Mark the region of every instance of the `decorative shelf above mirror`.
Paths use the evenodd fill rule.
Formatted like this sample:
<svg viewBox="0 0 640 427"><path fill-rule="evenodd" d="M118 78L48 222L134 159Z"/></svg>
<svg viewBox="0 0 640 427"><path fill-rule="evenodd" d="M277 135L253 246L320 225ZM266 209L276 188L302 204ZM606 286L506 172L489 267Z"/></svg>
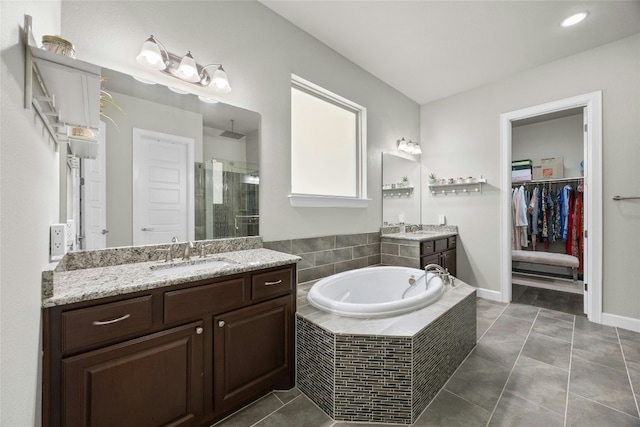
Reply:
<svg viewBox="0 0 640 427"><path fill-rule="evenodd" d="M100 86L101 70L99 66L46 50L38 47L32 31L32 19L31 15L25 15L24 27L25 35L25 110L33 107L42 120L51 137L58 143L67 142L72 138L70 129L74 127L90 129L95 137L90 139L96 140L100 118Z"/></svg>

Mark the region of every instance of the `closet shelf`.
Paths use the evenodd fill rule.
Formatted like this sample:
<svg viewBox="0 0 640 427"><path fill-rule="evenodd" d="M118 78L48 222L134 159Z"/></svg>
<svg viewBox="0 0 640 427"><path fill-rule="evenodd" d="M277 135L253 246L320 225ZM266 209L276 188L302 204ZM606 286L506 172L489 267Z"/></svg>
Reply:
<svg viewBox="0 0 640 427"><path fill-rule="evenodd" d="M33 107L42 120L51 137L58 143L68 141L68 128L75 127L91 128L97 136L100 118L100 86L101 70L99 66L51 52L38 47L32 32L32 19L31 15L25 15L24 27L25 35L25 110Z"/></svg>
<svg viewBox="0 0 640 427"><path fill-rule="evenodd" d="M429 187L433 196L440 194L442 195L451 194L463 194L482 193L482 185L488 181L482 177L480 178L475 178L471 180L465 180L465 182L461 182L442 184L429 184Z"/></svg>

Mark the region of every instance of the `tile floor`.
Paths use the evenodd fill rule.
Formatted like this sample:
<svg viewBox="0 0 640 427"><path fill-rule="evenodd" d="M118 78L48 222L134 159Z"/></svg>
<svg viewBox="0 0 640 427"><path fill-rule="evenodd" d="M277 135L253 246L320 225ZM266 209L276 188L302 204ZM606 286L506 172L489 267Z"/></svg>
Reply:
<svg viewBox="0 0 640 427"><path fill-rule="evenodd" d="M555 426L606 427L640 426L638 403L640 399L640 334L616 328L593 324L583 317L528 305L499 303L483 299L477 299L478 344L415 423L415 427L430 426L500 426L547 427ZM272 426L277 427L367 427L373 424L334 422L296 389L283 392L274 392L217 424L216 427Z"/></svg>

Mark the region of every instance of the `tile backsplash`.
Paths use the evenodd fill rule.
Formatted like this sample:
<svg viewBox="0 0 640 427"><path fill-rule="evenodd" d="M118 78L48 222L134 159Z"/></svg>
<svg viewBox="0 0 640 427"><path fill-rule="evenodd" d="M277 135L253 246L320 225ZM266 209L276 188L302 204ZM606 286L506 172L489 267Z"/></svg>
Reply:
<svg viewBox="0 0 640 427"><path fill-rule="evenodd" d="M264 242L262 247L299 256L303 259L298 264L298 282L302 283L320 279L338 273L354 269L380 264L380 232L326 236L310 238Z"/></svg>

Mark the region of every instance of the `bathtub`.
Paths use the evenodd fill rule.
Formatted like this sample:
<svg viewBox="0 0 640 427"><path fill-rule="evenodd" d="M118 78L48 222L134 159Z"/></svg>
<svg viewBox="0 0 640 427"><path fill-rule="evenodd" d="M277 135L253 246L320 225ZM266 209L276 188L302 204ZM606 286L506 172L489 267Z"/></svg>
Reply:
<svg viewBox="0 0 640 427"><path fill-rule="evenodd" d="M391 317L416 310L427 306L437 301L444 292L444 285L440 277L434 273L427 273L425 283L425 274L423 270L413 268L392 266L381 266L353 270L333 275L322 279L312 286L307 296L310 304L324 311L343 316L365 318ZM414 285L409 285L412 278L416 281Z"/></svg>

